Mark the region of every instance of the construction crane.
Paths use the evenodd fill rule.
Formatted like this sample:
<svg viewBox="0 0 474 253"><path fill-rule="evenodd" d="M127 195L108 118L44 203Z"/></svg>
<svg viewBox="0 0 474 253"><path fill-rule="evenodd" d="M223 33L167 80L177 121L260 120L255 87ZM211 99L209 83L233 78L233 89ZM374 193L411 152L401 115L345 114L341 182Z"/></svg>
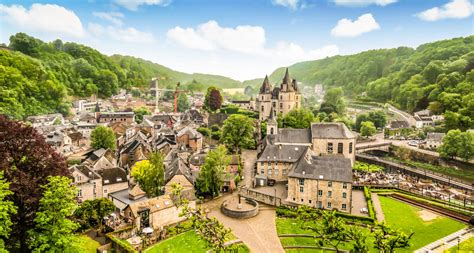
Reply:
<svg viewBox="0 0 474 253"><path fill-rule="evenodd" d="M174 98L174 113L177 113L178 111L178 98L181 93L188 93L191 91L187 90L179 90L180 82L177 83L175 89L159 89L158 86L158 78L154 78L153 77L152 82L155 82L155 88L151 88L151 90L155 90L155 113L159 113L159 106L158 108L159 100L159 92L164 91L169 91L173 92Z"/></svg>

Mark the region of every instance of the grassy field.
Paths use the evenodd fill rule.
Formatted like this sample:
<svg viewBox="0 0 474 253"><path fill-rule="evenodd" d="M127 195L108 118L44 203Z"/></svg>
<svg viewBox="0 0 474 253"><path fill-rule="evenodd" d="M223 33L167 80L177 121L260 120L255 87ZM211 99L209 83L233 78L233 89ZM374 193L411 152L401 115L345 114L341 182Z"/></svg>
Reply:
<svg viewBox="0 0 474 253"><path fill-rule="evenodd" d="M458 247L457 245L444 252L447 253L470 253L474 252L474 238L471 238L459 244L459 250L458 252Z"/></svg>
<svg viewBox="0 0 474 253"><path fill-rule="evenodd" d="M418 214L421 209L387 197L379 196L379 197L384 214L386 223L394 227L399 228L408 233L415 232L411 240L411 244L410 248L396 251L399 252L411 252L419 248L459 230L465 227L465 225L461 223L445 217L438 216L434 219L429 221L423 221L419 214Z"/></svg>
<svg viewBox="0 0 474 253"><path fill-rule="evenodd" d="M75 248L79 249L79 252L84 253L95 253L97 248L101 245L96 241L92 239L86 235L78 235L78 240L75 244Z"/></svg>
<svg viewBox="0 0 474 253"><path fill-rule="evenodd" d="M199 236L192 230L186 232L170 238L157 244L154 246L146 250L145 252L150 253L172 253L191 252L195 253L206 252L209 248L206 247L206 243L198 237ZM249 252L249 249L244 245L239 245L238 250L239 253L244 253ZM232 237L235 238L235 236Z"/></svg>

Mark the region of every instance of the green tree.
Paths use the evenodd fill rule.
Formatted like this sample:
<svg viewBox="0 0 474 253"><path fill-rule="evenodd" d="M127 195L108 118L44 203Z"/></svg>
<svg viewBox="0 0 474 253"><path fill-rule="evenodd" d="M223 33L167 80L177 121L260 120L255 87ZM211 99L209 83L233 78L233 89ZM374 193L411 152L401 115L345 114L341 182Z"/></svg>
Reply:
<svg viewBox="0 0 474 253"><path fill-rule="evenodd" d="M9 190L10 185L11 184L4 179L4 172L0 170L0 252L3 253L9 252L6 250L4 242L2 238L9 238L11 227L13 223L11 219L11 215L16 214L17 209L12 201L8 200L8 197L14 193Z"/></svg>
<svg viewBox="0 0 474 253"><path fill-rule="evenodd" d="M212 86L207 89L207 91L204 103L205 108L211 111L215 111L221 108L223 100L223 98L220 92L216 87Z"/></svg>
<svg viewBox="0 0 474 253"><path fill-rule="evenodd" d="M163 190L165 177L164 173L164 159L163 155L159 152L152 152L148 160L143 160L136 163L132 169L131 175L135 179L142 190L147 193L148 196L153 197L159 196L163 194Z"/></svg>
<svg viewBox="0 0 474 253"><path fill-rule="evenodd" d="M441 157L449 158L452 159L459 154L459 144L461 141L461 131L458 129L455 130L450 130L442 140L442 144L438 147L438 151Z"/></svg>
<svg viewBox="0 0 474 253"><path fill-rule="evenodd" d="M200 193L209 194L214 197L218 195L222 187L223 183L223 175L226 169L230 162L230 158L227 154L227 150L224 145L219 145L215 150L211 150L207 155L204 163L200 171L199 175L197 179L197 187Z"/></svg>
<svg viewBox="0 0 474 253"><path fill-rule="evenodd" d="M35 227L30 233L31 238L30 243L30 247L33 252L59 252L72 251L72 245L75 240L74 232L80 225L69 219L77 207L75 199L77 194L76 188L71 186L72 180L66 177L58 176L49 176L47 184L41 187L44 189L43 196L40 200L40 205L35 220Z"/></svg>
<svg viewBox="0 0 474 253"><path fill-rule="evenodd" d="M457 156L461 158L465 161L467 162L474 158L474 133L470 132L462 132L459 138L458 149Z"/></svg>
<svg viewBox="0 0 474 253"><path fill-rule="evenodd" d="M378 249L382 253L391 253L395 252L395 249L406 248L410 246L409 242L413 233L409 235L406 234L399 229L393 229L387 225L383 223L377 223L374 229L373 235L375 239L374 244L374 248Z"/></svg>
<svg viewBox="0 0 474 253"><path fill-rule="evenodd" d="M376 133L376 129L374 125L371 121L365 121L361 123L361 125L360 132L362 136L369 137L375 134Z"/></svg>
<svg viewBox="0 0 474 253"><path fill-rule="evenodd" d="M254 120L244 115L237 114L233 114L228 117L225 121L222 129L221 142L225 144L229 150L239 152L241 151L241 148L252 148L255 146L254 131Z"/></svg>
<svg viewBox="0 0 474 253"><path fill-rule="evenodd" d="M180 112L183 112L190 108L190 105L187 94L181 93L178 98L178 102L177 100L178 106L177 104L179 113Z"/></svg>
<svg viewBox="0 0 474 253"><path fill-rule="evenodd" d="M346 105L343 97L344 95L343 89L340 87L336 88L332 88L328 90L327 91L324 97L324 101L321 105L321 107L320 111L328 113L335 112L339 114L342 114L345 110Z"/></svg>
<svg viewBox="0 0 474 253"><path fill-rule="evenodd" d="M301 109L296 109L292 110L286 114L283 118L283 122L282 123L284 128L297 128L306 129L310 127L311 123L315 121L314 115L311 110L308 110L303 108Z"/></svg>
<svg viewBox="0 0 474 253"><path fill-rule="evenodd" d="M382 110L378 110L374 111L371 111L368 113L369 121L373 122L375 127L378 128L384 128L387 123L387 118L385 112Z"/></svg>
<svg viewBox="0 0 474 253"><path fill-rule="evenodd" d="M145 114L146 115L151 115L151 111L148 108L144 107L141 107L134 109L135 116L135 120L138 124L142 123Z"/></svg>
<svg viewBox="0 0 474 253"><path fill-rule="evenodd" d="M357 115L354 127L354 130L358 131L359 133L360 131L360 130L362 122L369 121L370 121L370 119L368 115L368 114L363 113L365 114L361 114Z"/></svg>
<svg viewBox="0 0 474 253"><path fill-rule="evenodd" d="M113 202L109 199L105 198L99 198L97 199L84 201L74 212L74 216L79 222L82 226L84 228L94 227L98 225L99 231L103 231L103 218L115 211L115 206Z"/></svg>
<svg viewBox="0 0 474 253"><path fill-rule="evenodd" d="M116 138L114 133L113 130L105 126L100 125L93 130L91 134L91 146L96 149L104 148L107 149L115 150L116 148Z"/></svg>

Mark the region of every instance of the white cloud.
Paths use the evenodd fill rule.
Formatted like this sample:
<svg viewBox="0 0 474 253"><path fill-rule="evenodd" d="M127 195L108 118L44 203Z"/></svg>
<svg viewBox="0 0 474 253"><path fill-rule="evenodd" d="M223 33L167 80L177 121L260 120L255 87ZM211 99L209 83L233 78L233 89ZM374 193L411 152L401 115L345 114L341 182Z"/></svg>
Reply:
<svg viewBox="0 0 474 253"><path fill-rule="evenodd" d="M299 0L272 0L272 3L275 5L279 5L288 8L292 10L297 10L299 7Z"/></svg>
<svg viewBox="0 0 474 253"><path fill-rule="evenodd" d="M253 26L243 25L233 28L221 27L216 21L212 20L199 25L196 29L192 28L186 28L176 27L168 30L167 35L168 38L188 48L206 50L224 49L234 51L248 53L254 53L263 51L263 47L265 43L265 30L259 26Z"/></svg>
<svg viewBox="0 0 474 253"><path fill-rule="evenodd" d="M286 62L286 66L287 65L301 61L315 60L336 55L339 54L339 50L338 46L334 45L328 45L317 49L306 51L298 44L281 41L282 42L278 42L276 48L267 50L267 56L270 57L278 58Z"/></svg>
<svg viewBox="0 0 474 253"><path fill-rule="evenodd" d="M85 34L82 24L78 16L74 12L63 7L53 4L40 4L36 3L31 6L29 10L20 5L14 5L8 6L0 4L0 15L5 16L5 20L18 28L31 31L49 32L76 37L83 37Z"/></svg>
<svg viewBox="0 0 474 253"><path fill-rule="evenodd" d="M452 0L444 5L440 7L436 7L429 9L417 14L420 19L427 21L435 21L443 19L450 19L448 18L459 19L466 18L470 16L474 13L474 4L472 4L470 0Z"/></svg>
<svg viewBox="0 0 474 253"><path fill-rule="evenodd" d="M132 27L123 28L119 26L109 26L105 27L99 24L93 23L89 23L88 28L89 32L93 35L97 37L104 36L110 37L117 41L129 43L151 43L155 41L153 34L146 32L140 31Z"/></svg>
<svg viewBox="0 0 474 253"><path fill-rule="evenodd" d="M333 1L336 5L345 6L352 6L350 7L359 6L365 6L372 5L372 4L380 6L385 6L394 3L395 3L399 0L333 0Z"/></svg>
<svg viewBox="0 0 474 253"><path fill-rule="evenodd" d="M108 21L116 25L122 25L123 23L122 18L123 20L124 15L122 13L118 12L93 12L93 14L94 16Z"/></svg>
<svg viewBox="0 0 474 253"><path fill-rule="evenodd" d="M353 21L349 19L345 18L339 20L336 26L331 30L331 34L336 37L355 37L368 32L380 29L380 27L372 15L373 14L367 13L369 14L364 14L360 16L357 20Z"/></svg>
<svg viewBox="0 0 474 253"><path fill-rule="evenodd" d="M133 11L137 10L139 6L144 5L153 5L166 6L170 4L171 2L171 0L114 0L114 1L116 4L126 8Z"/></svg>

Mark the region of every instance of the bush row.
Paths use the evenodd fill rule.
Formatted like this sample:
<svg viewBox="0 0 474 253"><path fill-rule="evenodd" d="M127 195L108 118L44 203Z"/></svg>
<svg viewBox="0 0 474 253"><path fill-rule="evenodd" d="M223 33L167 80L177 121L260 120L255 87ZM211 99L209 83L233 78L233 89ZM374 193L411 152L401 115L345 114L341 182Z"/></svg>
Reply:
<svg viewBox="0 0 474 253"><path fill-rule="evenodd" d="M366 199L367 203L368 213L369 211L369 217L375 220L376 219L376 215L373 203L371 196L371 192L369 187L365 186L364 187L364 195Z"/></svg>
<svg viewBox="0 0 474 253"><path fill-rule="evenodd" d="M374 218L355 215L350 214L341 212L337 212L336 214L337 216L345 219L351 222L361 222L367 224L373 224L374 222ZM297 218L298 216L297 209L287 208L289 207L279 206L281 207L277 207L276 212L277 216L283 218ZM319 209L313 208L314 212L318 212L322 209Z"/></svg>

